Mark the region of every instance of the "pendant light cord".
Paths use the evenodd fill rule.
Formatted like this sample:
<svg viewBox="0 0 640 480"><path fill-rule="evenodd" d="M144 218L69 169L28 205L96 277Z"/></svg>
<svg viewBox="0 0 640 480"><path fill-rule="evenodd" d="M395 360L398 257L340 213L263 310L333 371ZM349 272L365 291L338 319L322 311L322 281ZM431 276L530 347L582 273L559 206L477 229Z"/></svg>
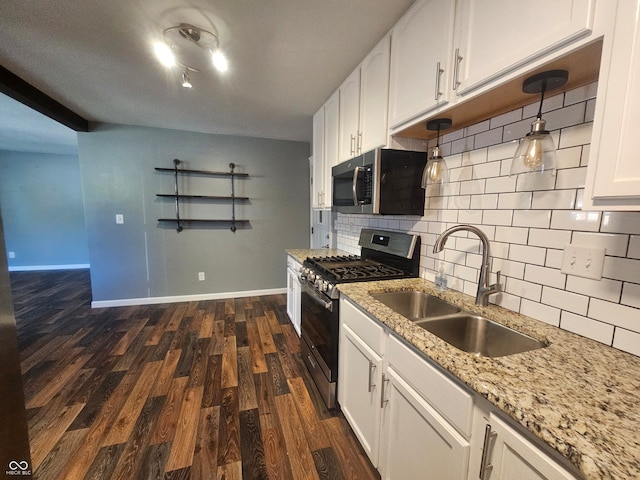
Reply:
<svg viewBox="0 0 640 480"><path fill-rule="evenodd" d="M542 110L544 98L547 86L547 82L546 81L542 83L541 88L541 98L539 106L538 114L537 115L537 119L541 119L542 117Z"/></svg>

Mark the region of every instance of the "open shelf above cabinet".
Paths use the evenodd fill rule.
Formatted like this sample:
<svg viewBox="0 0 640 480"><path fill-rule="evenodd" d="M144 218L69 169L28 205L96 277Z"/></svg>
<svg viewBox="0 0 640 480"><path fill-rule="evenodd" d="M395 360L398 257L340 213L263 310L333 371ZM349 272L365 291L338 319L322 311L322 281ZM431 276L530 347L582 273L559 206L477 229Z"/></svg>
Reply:
<svg viewBox="0 0 640 480"><path fill-rule="evenodd" d="M155 171L162 173L172 173L174 176L174 193L170 194L166 193L159 193L155 196L162 199L169 198L174 199L175 209L175 218L159 218L157 222L170 222L175 223L177 232L181 232L185 225L202 225L206 224L215 225L220 225L229 224L231 231L235 233L238 225L249 225L249 220L243 219L236 219L235 214L235 203L239 201L248 201L249 197L235 195L235 178L247 178L250 176L246 173L238 173L234 171L236 166L233 162L229 164L230 172L213 171L194 169L179 169L180 160L174 159L174 168L155 167ZM178 179L180 175L194 175L224 177L229 177L231 184L231 195L206 195L184 194L179 192L179 183ZM183 218L180 214L180 204L185 201L205 201L214 202L218 201L231 201L231 218L216 219L200 218Z"/></svg>

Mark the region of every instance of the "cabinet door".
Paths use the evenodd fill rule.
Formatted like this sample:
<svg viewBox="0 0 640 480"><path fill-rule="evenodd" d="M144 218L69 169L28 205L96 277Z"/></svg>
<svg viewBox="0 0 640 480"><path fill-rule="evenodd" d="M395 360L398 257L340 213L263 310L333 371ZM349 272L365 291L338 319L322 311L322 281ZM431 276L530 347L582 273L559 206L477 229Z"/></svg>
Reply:
<svg viewBox="0 0 640 480"><path fill-rule="evenodd" d="M490 423L495 436L489 444L490 452L488 457L492 466L489 473L484 476L488 480L510 480L514 479L523 480L572 480L576 478L564 469L504 422L492 414Z"/></svg>
<svg viewBox="0 0 640 480"><path fill-rule="evenodd" d="M357 155L359 118L360 92L360 68L358 68L346 79L340 87L339 130L339 162L347 160Z"/></svg>
<svg viewBox="0 0 640 480"><path fill-rule="evenodd" d="M472 0L460 0L458 13L460 20L456 27L456 39L455 46L461 58L451 59L457 64L458 74L456 89L458 94L463 94L492 80L547 53L591 32L595 0L538 0L534 2L522 0L498 0L487 2L480 2Z"/></svg>
<svg viewBox="0 0 640 480"><path fill-rule="evenodd" d="M324 137L324 128L325 118L323 105L313 117L313 139L312 154L313 162L311 171L312 175L312 208L320 208L322 205L322 201L324 178L324 146L325 142Z"/></svg>
<svg viewBox="0 0 640 480"><path fill-rule="evenodd" d="M358 154L360 154L387 145L387 132L389 77L390 39L387 35L365 59L361 64L360 75L360 106L358 140Z"/></svg>
<svg viewBox="0 0 640 480"><path fill-rule="evenodd" d="M378 462L379 430L381 410L380 405L380 393L382 362L381 358L358 337L348 326L341 324L339 347L339 372L338 401L342 411L373 465L377 466Z"/></svg>
<svg viewBox="0 0 640 480"><path fill-rule="evenodd" d="M449 97L450 59L451 55L455 6L455 2L450 0L420 0L401 18L392 31L390 70L390 98L389 109L390 127L394 128L415 117L446 103Z"/></svg>
<svg viewBox="0 0 640 480"><path fill-rule="evenodd" d="M324 131L324 149L325 153L324 174L324 185L323 208L329 208L332 206L332 167L338 164L338 151L339 133L338 129L339 121L339 91L335 91L325 104Z"/></svg>
<svg viewBox="0 0 640 480"><path fill-rule="evenodd" d="M384 387L386 404L383 412L382 439L379 471L383 480L462 480L467 478L470 447L468 442L460 435L419 395L392 368L388 368L385 373Z"/></svg>
<svg viewBox="0 0 640 480"><path fill-rule="evenodd" d="M640 145L635 136L640 125L640 54L638 47L640 43L640 2L636 0L619 0L612 40L608 45L603 55L594 123L584 202L584 209L640 210Z"/></svg>

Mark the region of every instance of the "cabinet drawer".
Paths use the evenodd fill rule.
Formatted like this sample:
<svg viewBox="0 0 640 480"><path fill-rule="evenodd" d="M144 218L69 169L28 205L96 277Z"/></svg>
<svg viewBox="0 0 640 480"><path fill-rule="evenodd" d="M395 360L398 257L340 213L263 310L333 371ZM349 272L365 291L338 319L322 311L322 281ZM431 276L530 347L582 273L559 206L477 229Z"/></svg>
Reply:
<svg viewBox="0 0 640 480"><path fill-rule="evenodd" d="M375 352L382 357L384 351L385 330L382 325L373 320L354 306L350 301L340 298L340 314L341 324L345 324L349 326L351 330Z"/></svg>
<svg viewBox="0 0 640 480"><path fill-rule="evenodd" d="M465 389L434 366L394 335L390 335L387 350L386 358L389 364L434 408L466 438L470 437L472 429L474 394Z"/></svg>

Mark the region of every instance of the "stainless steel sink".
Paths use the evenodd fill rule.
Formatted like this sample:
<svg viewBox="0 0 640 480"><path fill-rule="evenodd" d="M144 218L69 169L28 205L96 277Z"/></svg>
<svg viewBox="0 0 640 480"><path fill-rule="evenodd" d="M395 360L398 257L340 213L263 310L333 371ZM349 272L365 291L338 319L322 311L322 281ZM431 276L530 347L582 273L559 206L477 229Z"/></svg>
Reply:
<svg viewBox="0 0 640 480"><path fill-rule="evenodd" d="M460 312L461 309L439 298L420 291L399 291L386 293L372 294L373 297L393 310L411 320L415 320L446 315Z"/></svg>
<svg viewBox="0 0 640 480"><path fill-rule="evenodd" d="M481 316L463 313L436 319L425 319L419 320L415 323L448 343L461 350L483 357L497 357L520 353L545 347L545 344L535 339L485 318Z"/></svg>

